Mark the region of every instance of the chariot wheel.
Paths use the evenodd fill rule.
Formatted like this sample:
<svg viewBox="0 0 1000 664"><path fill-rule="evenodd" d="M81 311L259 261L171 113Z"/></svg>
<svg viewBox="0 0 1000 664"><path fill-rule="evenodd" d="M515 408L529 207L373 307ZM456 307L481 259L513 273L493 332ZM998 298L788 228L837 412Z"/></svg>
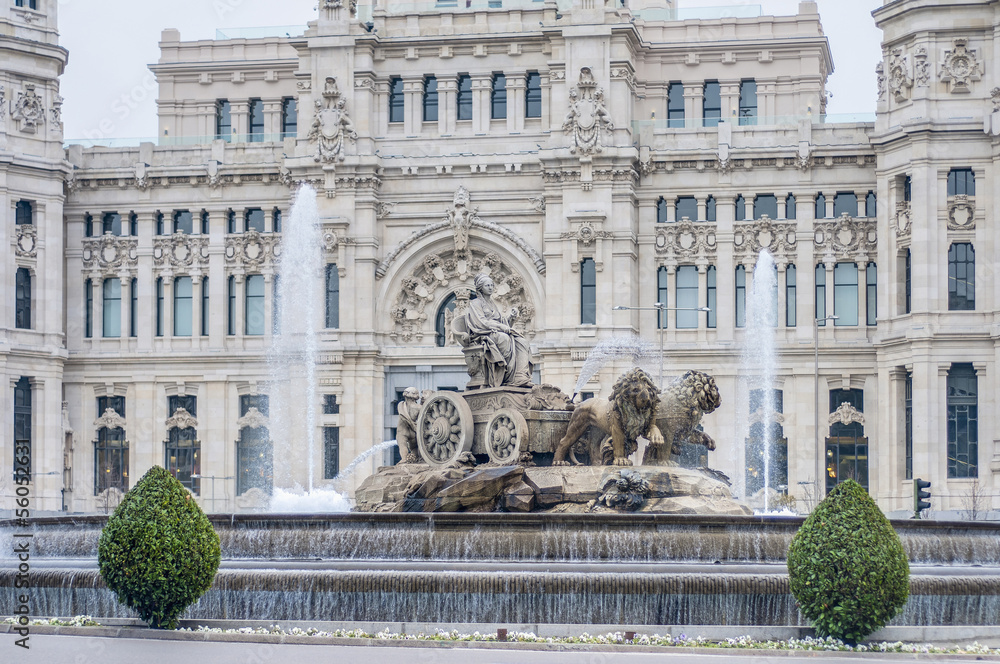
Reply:
<svg viewBox="0 0 1000 664"><path fill-rule="evenodd" d="M499 465L511 465L517 463L526 440L527 432L527 424L524 417L518 411L507 408L501 408L491 417L486 428L485 445L491 461Z"/></svg>
<svg viewBox="0 0 1000 664"><path fill-rule="evenodd" d="M471 409L463 397L451 392L435 392L423 405L417 419L417 442L420 455L426 463L435 466L443 466L450 463L463 453L471 451L473 443L473 415Z"/></svg>

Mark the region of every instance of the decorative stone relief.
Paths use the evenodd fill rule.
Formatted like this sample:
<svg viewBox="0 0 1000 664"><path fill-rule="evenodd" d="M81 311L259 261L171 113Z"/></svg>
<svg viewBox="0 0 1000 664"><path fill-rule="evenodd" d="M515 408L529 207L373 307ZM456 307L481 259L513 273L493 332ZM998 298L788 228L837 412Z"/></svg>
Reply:
<svg viewBox="0 0 1000 664"><path fill-rule="evenodd" d="M804 171L809 170L812 166L814 161L811 147L808 142L802 141L799 146L798 152L796 156L796 166L798 170Z"/></svg>
<svg viewBox="0 0 1000 664"><path fill-rule="evenodd" d="M758 409L750 414L748 424L751 425L764 423L765 416L764 409ZM771 414L770 421L784 427L786 423L786 419L783 413L777 412L772 412Z"/></svg>
<svg viewBox="0 0 1000 664"><path fill-rule="evenodd" d="M978 49L968 49L968 38L957 38L953 40L954 48L945 50L943 59L941 63L939 76L941 80L950 84L949 89L951 93L967 93L971 91L971 82L980 81L983 73L983 64L978 60Z"/></svg>
<svg viewBox="0 0 1000 664"><path fill-rule="evenodd" d="M98 429L102 428L126 430L126 420L112 408L107 408L100 418L94 420L94 427Z"/></svg>
<svg viewBox="0 0 1000 664"><path fill-rule="evenodd" d="M456 257L463 256L467 253L470 229L474 220L479 220L478 213L478 207L470 207L471 199L468 191L460 185L454 196L452 206L446 210L446 220L454 235L454 252Z"/></svg>
<svg viewBox="0 0 1000 664"><path fill-rule="evenodd" d="M1000 87L994 87L991 91L991 97L992 111L995 113L1000 111ZM0 99L2 99L1 95Z"/></svg>
<svg viewBox="0 0 1000 664"><path fill-rule="evenodd" d="M761 219L749 222L737 222L734 227L734 256L739 258L754 259L758 256L761 250L767 250L777 259L784 259L790 262L794 262L797 249L795 232L797 225L793 222L777 222L764 215Z"/></svg>
<svg viewBox="0 0 1000 664"><path fill-rule="evenodd" d="M426 335L434 336L434 321L437 311L431 308L444 301L450 293L463 294L467 298L475 276L481 272L489 274L495 283L494 300L504 311L514 307L520 311L514 325L515 330L530 338L534 336L533 319L536 308L525 291L523 277L505 264L497 254L470 247L467 259L456 259L449 250L429 255L410 274L402 279L390 313L394 325L391 335L394 340L420 343Z"/></svg>
<svg viewBox="0 0 1000 664"><path fill-rule="evenodd" d="M307 137L309 141L316 143L316 153L314 157L315 162L331 163L337 160L344 161L345 157L344 144L345 137L355 140L358 136L346 111L346 100L341 98L335 77L327 77L322 95L324 99L315 101L315 112L312 126Z"/></svg>
<svg viewBox="0 0 1000 664"><path fill-rule="evenodd" d="M153 238L153 254L154 262L157 266L170 265L174 267L185 268L195 264L208 265L208 238L204 236L193 236L181 232L177 232L169 236Z"/></svg>
<svg viewBox="0 0 1000 664"><path fill-rule="evenodd" d="M875 257L877 249L876 243L877 239L875 219L855 218L844 212L840 218L828 221L818 220L815 224L815 234L814 239L816 249L831 252L838 258L845 258L855 257L859 254Z"/></svg>
<svg viewBox="0 0 1000 664"><path fill-rule="evenodd" d="M975 228L975 198L964 195L957 195L948 198L948 230L971 230Z"/></svg>
<svg viewBox="0 0 1000 664"><path fill-rule="evenodd" d="M601 230L601 226L593 223L583 223L573 230L561 233L560 239L574 239L578 241L581 246L587 247L591 245L596 241L602 239L612 239L614 236L613 232Z"/></svg>
<svg viewBox="0 0 1000 664"><path fill-rule="evenodd" d="M133 268L138 265L137 254L138 238L122 237L106 234L99 238L88 238L83 241L83 250L82 255L84 267L88 269L98 269L104 273L113 273L118 271L122 268Z"/></svg>
<svg viewBox="0 0 1000 664"><path fill-rule="evenodd" d="M570 152L583 156L603 152L602 135L603 130L611 131L615 128L604 102L604 92L597 84L590 67L582 67L577 88L570 91L569 109L562 127L565 133L571 136Z"/></svg>
<svg viewBox="0 0 1000 664"><path fill-rule="evenodd" d="M37 227L33 224L20 224L15 226L17 234L15 248L16 256L20 258L37 258Z"/></svg>
<svg viewBox="0 0 1000 664"><path fill-rule="evenodd" d="M894 48L891 53L888 60L888 87L889 91L893 96L896 102L903 102L909 99L910 91L913 85L913 78L911 72L911 64L908 56L903 56L901 48Z"/></svg>
<svg viewBox="0 0 1000 664"><path fill-rule="evenodd" d="M527 200L532 204L532 209L540 213L545 213L546 209L546 199L544 195L536 197L531 197Z"/></svg>
<svg viewBox="0 0 1000 664"><path fill-rule="evenodd" d="M930 83L930 66L928 60L927 49L923 46L918 46L915 52L914 63L914 72L915 82L918 87L927 87Z"/></svg>
<svg viewBox="0 0 1000 664"><path fill-rule="evenodd" d="M133 170L134 172L134 184L137 189L144 191L150 188L152 184L148 176L146 163L135 163Z"/></svg>
<svg viewBox="0 0 1000 664"><path fill-rule="evenodd" d="M348 262L346 254L346 245L356 244L356 238L346 237L346 224L341 229L325 228L322 235L323 249L327 257L334 261L338 267L338 273L341 278L347 276L347 268Z"/></svg>
<svg viewBox="0 0 1000 664"><path fill-rule="evenodd" d="M383 219L387 217L391 214L397 203L380 201L376 205L376 219Z"/></svg>
<svg viewBox="0 0 1000 664"><path fill-rule="evenodd" d="M180 429L193 428L197 428L199 422L185 409L179 406L175 411L171 417L165 421L167 432L175 428Z"/></svg>
<svg viewBox="0 0 1000 664"><path fill-rule="evenodd" d="M875 70L877 83L877 101L883 101L885 97L886 87L886 79L884 69L884 65L881 61L877 63Z"/></svg>
<svg viewBox="0 0 1000 664"><path fill-rule="evenodd" d="M237 426L239 429L248 428L256 429L261 428L269 427L269 419L261 413L256 407L250 407L245 415L237 420Z"/></svg>
<svg viewBox="0 0 1000 664"><path fill-rule="evenodd" d="M52 103L52 106L50 110L50 116L53 127L59 131L63 131L62 112L62 106L64 102L64 98L60 95L56 94Z"/></svg>
<svg viewBox="0 0 1000 664"><path fill-rule="evenodd" d="M45 117L45 110L42 99L36 92L36 85L29 83L25 83L12 108L12 116L19 124L19 130L26 133L35 133L39 123L44 123Z"/></svg>
<svg viewBox="0 0 1000 664"><path fill-rule="evenodd" d="M848 402L842 402L835 412L830 414L827 423L831 425L838 422L844 425L854 423L865 424L865 420L864 415Z"/></svg>
<svg viewBox="0 0 1000 664"><path fill-rule="evenodd" d="M906 201L901 201L896 203L896 209L894 223L895 233L898 238L908 237L911 230L911 209L910 202Z"/></svg>
<svg viewBox="0 0 1000 664"><path fill-rule="evenodd" d="M689 261L701 258L711 257L715 255L717 247L715 224L708 222L682 221L670 224L658 224L656 229L655 248L657 255L668 256Z"/></svg>
<svg viewBox="0 0 1000 664"><path fill-rule="evenodd" d="M280 257L280 240L269 234L262 234L254 230L249 230L244 233L227 236L225 250L226 261L229 266L241 265L251 272L256 272L269 263L276 263Z"/></svg>

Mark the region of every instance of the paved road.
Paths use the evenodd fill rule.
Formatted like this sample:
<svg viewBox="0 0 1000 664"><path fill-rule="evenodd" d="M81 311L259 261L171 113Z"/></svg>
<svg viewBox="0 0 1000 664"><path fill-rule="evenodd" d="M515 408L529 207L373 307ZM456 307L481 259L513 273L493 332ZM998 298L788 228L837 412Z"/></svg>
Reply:
<svg viewBox="0 0 1000 664"><path fill-rule="evenodd" d="M0 641L0 661L22 664L174 664L178 662L210 662L214 664L270 664L316 662L362 662L366 664L469 664L473 663L508 664L650 664L667 661L706 664L735 664L748 661L753 664L859 663L859 655L847 653L804 653L800 656L732 651L704 655L672 651L622 653L517 651L399 647L385 647L172 641L118 638L99 638L33 635L30 642L32 647L27 651L14 647L12 643ZM863 659L881 661L913 661L913 656L871 655ZM968 661L968 657L935 656L932 661Z"/></svg>

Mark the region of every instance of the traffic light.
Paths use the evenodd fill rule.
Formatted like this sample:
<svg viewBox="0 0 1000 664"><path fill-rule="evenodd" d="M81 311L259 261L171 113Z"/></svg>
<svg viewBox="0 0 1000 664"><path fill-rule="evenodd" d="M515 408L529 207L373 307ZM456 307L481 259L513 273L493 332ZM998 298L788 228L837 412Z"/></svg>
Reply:
<svg viewBox="0 0 1000 664"><path fill-rule="evenodd" d="M931 482L917 478L913 480L914 486L914 518L919 519L921 510L929 509L931 505L929 501L931 496L930 490Z"/></svg>

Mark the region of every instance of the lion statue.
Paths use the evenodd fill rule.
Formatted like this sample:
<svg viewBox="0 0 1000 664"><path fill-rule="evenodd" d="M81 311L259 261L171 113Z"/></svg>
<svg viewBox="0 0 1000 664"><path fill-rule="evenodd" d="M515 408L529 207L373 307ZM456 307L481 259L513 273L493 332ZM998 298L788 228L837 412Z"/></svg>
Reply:
<svg viewBox="0 0 1000 664"><path fill-rule="evenodd" d="M586 400L574 410L566 433L559 442L555 451L552 465L570 465L565 456L591 425L610 435L612 456L610 463L617 466L629 466L632 462L627 458L637 450L637 437L645 437L651 444L663 446L663 439L655 420L660 399L656 386L643 370L636 368L621 376L615 384L609 399L598 397Z"/></svg>
<svg viewBox="0 0 1000 664"><path fill-rule="evenodd" d="M701 429L700 424L703 415L715 411L721 404L721 399L716 383L712 377L700 371L689 370L661 394L656 416L656 424L662 435L663 444L655 444L650 438L650 444L646 448L642 461L642 465L669 465L671 454L680 454L680 444L685 442L703 445L709 450L716 450L715 441Z"/></svg>

